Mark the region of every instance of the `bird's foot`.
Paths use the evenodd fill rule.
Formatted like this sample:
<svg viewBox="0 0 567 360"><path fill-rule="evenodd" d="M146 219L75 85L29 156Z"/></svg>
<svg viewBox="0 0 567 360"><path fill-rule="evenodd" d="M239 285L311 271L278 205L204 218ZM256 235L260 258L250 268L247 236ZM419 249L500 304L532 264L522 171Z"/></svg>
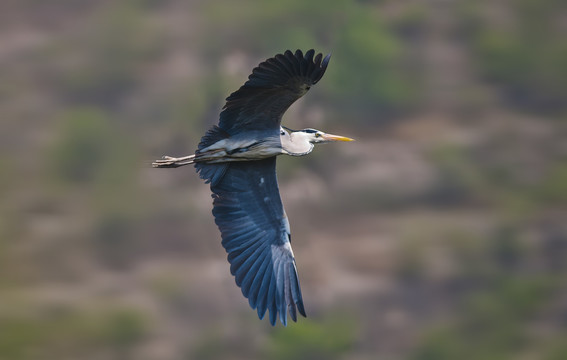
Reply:
<svg viewBox="0 0 567 360"><path fill-rule="evenodd" d="M174 168L186 165L192 164L194 161L194 154L189 156L177 158L169 156L163 156L162 159L156 160L152 163L152 167L157 168Z"/></svg>

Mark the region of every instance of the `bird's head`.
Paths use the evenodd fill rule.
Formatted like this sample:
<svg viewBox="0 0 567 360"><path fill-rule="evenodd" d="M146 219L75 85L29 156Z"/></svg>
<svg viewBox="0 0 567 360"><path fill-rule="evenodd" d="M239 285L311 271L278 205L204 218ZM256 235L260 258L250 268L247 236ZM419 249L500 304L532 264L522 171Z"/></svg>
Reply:
<svg viewBox="0 0 567 360"><path fill-rule="evenodd" d="M338 135L328 134L322 131L315 129L310 128L299 130L292 130L286 127L282 127L283 136L291 136L292 141L296 141L307 142L313 144L325 143L339 141L353 141L354 139Z"/></svg>

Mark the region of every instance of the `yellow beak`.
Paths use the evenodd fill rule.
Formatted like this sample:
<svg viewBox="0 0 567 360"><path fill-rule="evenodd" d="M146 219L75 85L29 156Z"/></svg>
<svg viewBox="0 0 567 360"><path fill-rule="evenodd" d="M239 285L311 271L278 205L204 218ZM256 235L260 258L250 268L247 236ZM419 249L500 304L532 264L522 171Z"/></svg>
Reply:
<svg viewBox="0 0 567 360"><path fill-rule="evenodd" d="M354 141L354 139L342 136L329 134L323 134L322 137L324 140L329 141Z"/></svg>

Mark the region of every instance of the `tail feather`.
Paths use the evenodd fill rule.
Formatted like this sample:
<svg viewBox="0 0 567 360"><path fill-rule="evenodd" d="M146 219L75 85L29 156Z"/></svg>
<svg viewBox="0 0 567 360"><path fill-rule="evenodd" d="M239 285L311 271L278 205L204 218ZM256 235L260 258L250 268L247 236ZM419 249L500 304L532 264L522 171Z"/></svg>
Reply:
<svg viewBox="0 0 567 360"><path fill-rule="evenodd" d="M212 187L217 184L221 180L227 169L230 163L204 163L198 162L194 164L201 179L205 180L205 183L210 183Z"/></svg>
<svg viewBox="0 0 567 360"><path fill-rule="evenodd" d="M214 185L220 181L229 165L228 163L217 163L195 162L195 167L200 177L207 183ZM229 134L218 126L212 126L201 139L196 152L198 159L200 150L204 149L221 140L228 138Z"/></svg>
<svg viewBox="0 0 567 360"><path fill-rule="evenodd" d="M211 127L201 139L200 143L199 143L197 152L221 140L225 139L229 137L228 133L219 127L215 125L215 126Z"/></svg>

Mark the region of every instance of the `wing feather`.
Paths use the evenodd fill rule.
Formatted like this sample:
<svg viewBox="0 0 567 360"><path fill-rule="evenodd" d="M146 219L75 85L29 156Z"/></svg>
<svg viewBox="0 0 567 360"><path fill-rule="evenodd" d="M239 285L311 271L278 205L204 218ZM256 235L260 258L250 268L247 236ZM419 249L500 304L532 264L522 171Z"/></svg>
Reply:
<svg viewBox="0 0 567 360"><path fill-rule="evenodd" d="M251 306L253 308L259 307L259 299L260 291L266 269L269 264L269 257L263 257L255 263L255 267L249 272L249 276L246 277L243 283L242 288L246 288L249 295L248 299Z"/></svg>
<svg viewBox="0 0 567 360"><path fill-rule="evenodd" d="M274 325L278 317L283 325L287 324L288 312L293 321L297 321L296 311L305 316L294 256L290 244L289 224L281 203L275 171L275 157L263 160L229 163L222 178L211 185L214 201L213 213L215 217L215 221L221 232L222 243L227 252L231 272L235 277L235 282L241 289L244 296L249 299L250 306L257 310L259 318L263 318L268 309L270 313L270 322Z"/></svg>
<svg viewBox="0 0 567 360"><path fill-rule="evenodd" d="M314 57L314 50L310 50L303 54L299 49L294 53L288 50L283 54L279 54L261 63L254 69L245 84L226 99L226 103L220 115L219 126L222 130L231 135L248 130L271 130L278 131L283 113L313 85L321 79L327 67L330 58L328 54L323 61L321 53Z"/></svg>

